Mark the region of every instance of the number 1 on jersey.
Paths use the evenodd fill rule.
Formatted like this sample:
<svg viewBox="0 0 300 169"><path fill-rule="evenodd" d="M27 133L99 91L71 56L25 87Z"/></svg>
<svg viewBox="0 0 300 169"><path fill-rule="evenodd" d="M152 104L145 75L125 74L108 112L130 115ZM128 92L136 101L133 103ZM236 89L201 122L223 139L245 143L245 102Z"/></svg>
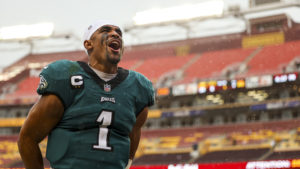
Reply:
<svg viewBox="0 0 300 169"><path fill-rule="evenodd" d="M109 132L110 132L108 127L111 125L113 116L113 112L111 111L106 110L102 110L100 114L97 119L97 123L98 121L100 123L99 128L98 139L98 143L97 145L93 145L93 148L102 150L106 150L111 151L112 149L112 148L108 143L109 137Z"/></svg>

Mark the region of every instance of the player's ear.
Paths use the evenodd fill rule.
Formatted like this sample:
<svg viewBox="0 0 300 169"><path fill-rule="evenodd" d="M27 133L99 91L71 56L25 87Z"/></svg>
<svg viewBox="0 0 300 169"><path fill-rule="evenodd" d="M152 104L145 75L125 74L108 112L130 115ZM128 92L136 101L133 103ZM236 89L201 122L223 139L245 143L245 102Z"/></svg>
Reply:
<svg viewBox="0 0 300 169"><path fill-rule="evenodd" d="M92 43L92 41L90 40L85 40L84 42L84 46L87 51L91 50L93 48Z"/></svg>

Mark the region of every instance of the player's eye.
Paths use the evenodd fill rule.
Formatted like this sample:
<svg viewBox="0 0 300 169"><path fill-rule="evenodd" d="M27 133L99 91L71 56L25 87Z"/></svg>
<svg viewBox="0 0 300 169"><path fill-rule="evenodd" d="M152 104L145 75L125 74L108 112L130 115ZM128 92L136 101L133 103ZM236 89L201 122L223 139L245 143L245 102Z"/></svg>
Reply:
<svg viewBox="0 0 300 169"><path fill-rule="evenodd" d="M100 31L100 33L104 32L108 32L112 29L108 27L102 27L99 31Z"/></svg>
<svg viewBox="0 0 300 169"><path fill-rule="evenodd" d="M122 38L122 31L118 29L116 31Z"/></svg>

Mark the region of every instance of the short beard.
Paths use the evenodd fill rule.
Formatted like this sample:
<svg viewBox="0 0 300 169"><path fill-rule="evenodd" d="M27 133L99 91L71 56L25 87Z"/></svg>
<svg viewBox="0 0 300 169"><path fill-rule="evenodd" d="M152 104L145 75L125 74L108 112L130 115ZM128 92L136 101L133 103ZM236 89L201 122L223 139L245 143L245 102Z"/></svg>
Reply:
<svg viewBox="0 0 300 169"><path fill-rule="evenodd" d="M108 53L107 52L106 57L108 62L114 65L116 65L120 62L121 56L119 58L115 59L109 56L111 55Z"/></svg>

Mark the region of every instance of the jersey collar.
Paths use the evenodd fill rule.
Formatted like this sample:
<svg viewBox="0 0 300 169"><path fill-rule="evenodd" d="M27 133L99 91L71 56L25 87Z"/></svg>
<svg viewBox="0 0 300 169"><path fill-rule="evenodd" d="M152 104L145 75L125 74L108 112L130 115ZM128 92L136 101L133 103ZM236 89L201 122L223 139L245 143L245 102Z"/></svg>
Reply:
<svg viewBox="0 0 300 169"><path fill-rule="evenodd" d="M88 65L87 63L81 61L77 61L79 65L83 68L83 70L87 73L95 80L97 84L99 84L102 89L107 92L109 92L119 85L122 82L126 79L129 73L129 71L120 67L118 67L117 74L118 75L114 78L106 82L99 77Z"/></svg>

